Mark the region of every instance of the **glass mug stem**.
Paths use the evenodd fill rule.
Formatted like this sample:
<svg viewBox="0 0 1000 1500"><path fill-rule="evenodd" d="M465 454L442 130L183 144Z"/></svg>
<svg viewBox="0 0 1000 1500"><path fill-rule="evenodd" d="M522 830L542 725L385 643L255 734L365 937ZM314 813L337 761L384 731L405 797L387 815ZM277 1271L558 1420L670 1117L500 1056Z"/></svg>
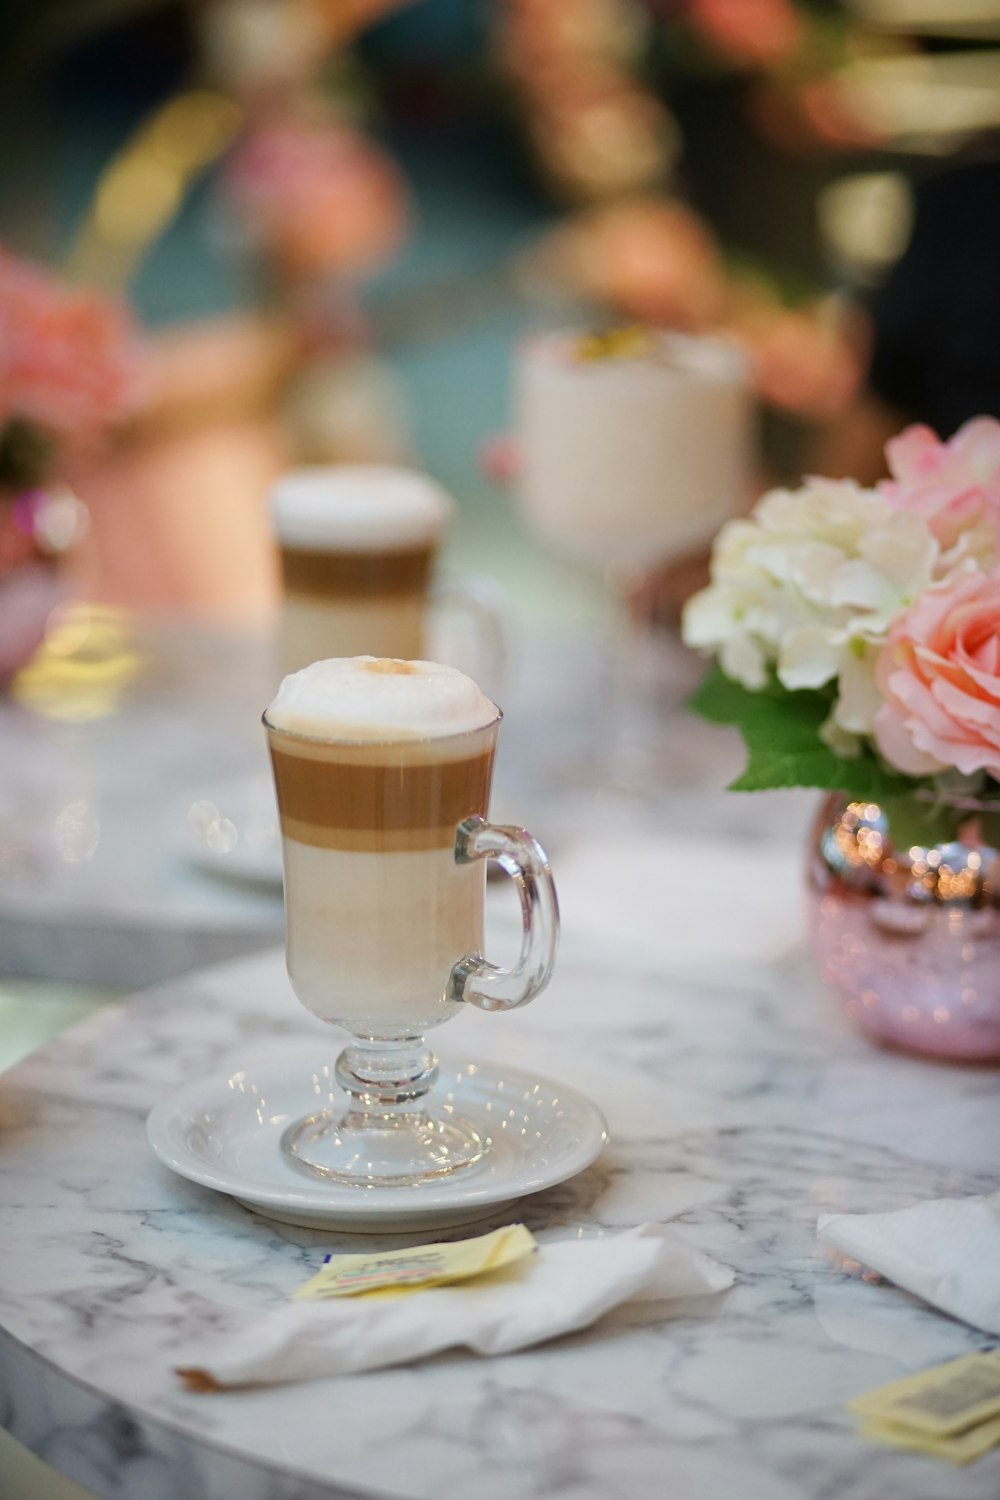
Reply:
<svg viewBox="0 0 1000 1500"><path fill-rule="evenodd" d="M435 1053L425 1046L422 1035L388 1040L356 1040L339 1055L335 1068L335 1081L354 1102L356 1108L366 1113L389 1114L411 1107L425 1096L437 1081L439 1070Z"/></svg>
<svg viewBox="0 0 1000 1500"><path fill-rule="evenodd" d="M450 1099L431 1107L428 1097L438 1078L438 1061L421 1034L400 1037L356 1036L336 1060L334 1080L352 1102L343 1114L322 1110L287 1127L281 1147L304 1171L333 1181L371 1186L410 1185L474 1166L485 1158L493 1144L455 1111ZM454 858L459 866L492 857L515 882L522 907L522 945L517 962L509 970L493 964L480 953L465 955L453 966L446 990L447 1001L472 1004L487 1011L511 1010L531 1001L549 982L560 937L558 903L548 859L540 844L522 828L492 825L478 815L463 819L456 831Z"/></svg>

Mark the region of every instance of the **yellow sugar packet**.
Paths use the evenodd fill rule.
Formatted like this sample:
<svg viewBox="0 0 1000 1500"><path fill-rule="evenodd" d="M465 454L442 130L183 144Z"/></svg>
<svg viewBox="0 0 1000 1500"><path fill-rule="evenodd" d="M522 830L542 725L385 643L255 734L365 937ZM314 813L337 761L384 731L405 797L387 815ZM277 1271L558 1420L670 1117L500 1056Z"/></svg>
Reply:
<svg viewBox="0 0 1000 1500"><path fill-rule="evenodd" d="M984 1352L974 1352L867 1392L848 1403L848 1409L869 1423L886 1423L935 1438L949 1437L1000 1416L1000 1348Z"/></svg>
<svg viewBox="0 0 1000 1500"><path fill-rule="evenodd" d="M949 1437L935 1437L925 1432L884 1421L872 1419L863 1423L860 1429L862 1435L889 1446L934 1456L958 1466L975 1461L1000 1444L1000 1415Z"/></svg>
<svg viewBox="0 0 1000 1500"><path fill-rule="evenodd" d="M341 1298L379 1292L399 1295L410 1291L462 1281L493 1271L529 1255L537 1248L537 1241L523 1224L512 1224L478 1237L453 1243L432 1244L369 1255L346 1254L331 1256L319 1271L292 1295L293 1300Z"/></svg>

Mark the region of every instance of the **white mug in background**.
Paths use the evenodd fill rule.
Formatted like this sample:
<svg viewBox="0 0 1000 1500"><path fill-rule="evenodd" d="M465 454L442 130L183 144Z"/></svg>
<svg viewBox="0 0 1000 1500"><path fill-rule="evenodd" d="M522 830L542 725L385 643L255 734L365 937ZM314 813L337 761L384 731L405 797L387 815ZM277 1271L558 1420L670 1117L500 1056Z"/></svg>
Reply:
<svg viewBox="0 0 1000 1500"><path fill-rule="evenodd" d="M603 335L558 332L538 335L520 345L515 368L515 436L518 464L515 492L528 525L557 550L602 570L635 575L653 569L711 540L720 525L745 503L755 448L754 413L745 354L727 339L653 330L627 330Z"/></svg>

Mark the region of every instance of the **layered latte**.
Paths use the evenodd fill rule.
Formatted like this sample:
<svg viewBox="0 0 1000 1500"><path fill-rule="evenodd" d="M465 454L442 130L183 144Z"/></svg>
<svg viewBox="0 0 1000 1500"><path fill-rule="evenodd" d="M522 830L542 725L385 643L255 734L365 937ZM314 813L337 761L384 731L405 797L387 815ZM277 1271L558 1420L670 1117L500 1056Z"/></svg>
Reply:
<svg viewBox="0 0 1000 1500"><path fill-rule="evenodd" d="M437 663L366 657L320 661L286 678L265 715L283 839L288 969L297 995L316 1016L340 1023L359 1036L392 1038L420 1032L447 1019L458 1007L447 997L451 971L460 958L482 951L485 862L456 862L456 827L471 815L486 816L500 714L469 677Z"/></svg>
<svg viewBox="0 0 1000 1500"><path fill-rule="evenodd" d="M428 588L435 556L452 511L451 499L425 475L401 468L369 465L303 468L284 475L271 492L271 522L279 546L282 577L281 670L290 673L319 658L346 657L362 653L407 659L422 656Z"/></svg>

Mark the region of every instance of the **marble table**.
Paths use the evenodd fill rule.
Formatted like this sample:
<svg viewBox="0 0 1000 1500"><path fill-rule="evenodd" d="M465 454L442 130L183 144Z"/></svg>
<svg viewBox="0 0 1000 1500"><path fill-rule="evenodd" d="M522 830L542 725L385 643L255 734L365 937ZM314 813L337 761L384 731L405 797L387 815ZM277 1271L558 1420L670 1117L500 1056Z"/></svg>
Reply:
<svg viewBox="0 0 1000 1500"><path fill-rule="evenodd" d="M554 983L533 1006L508 1016L464 1015L440 1034L440 1052L530 1067L584 1089L606 1112L612 1139L600 1161L576 1179L521 1204L522 1217L541 1238L606 1233L647 1220L672 1221L678 1233L736 1270L734 1290L708 1302L627 1305L589 1330L538 1349L487 1361L455 1352L414 1368L204 1397L185 1392L172 1374L173 1352L224 1306L254 1316L305 1280L327 1250L387 1245L387 1240L284 1227L171 1174L152 1157L143 1135L146 1112L182 1083L294 1042L328 1047L327 1035L292 998L278 950L181 977L68 1032L0 1078L0 1410L4 1424L27 1446L107 1500L341 1500L364 1496L395 1500L661 1500L737 1495L743 1500L994 1500L1000 1489L1000 1453L964 1470L873 1446L857 1436L842 1405L861 1390L981 1345L983 1336L833 1262L815 1244L816 1215L827 1210L873 1210L996 1188L996 1072L938 1066L876 1051L845 1028L796 944L770 954L746 936L715 955L671 942L673 843L664 838L661 936L645 945L628 942L612 879L604 929L574 899L573 848L567 844L566 935ZM787 845L756 840L763 875L786 869ZM491 923L494 944L510 941L509 912L499 903Z"/></svg>
<svg viewBox="0 0 1000 1500"><path fill-rule="evenodd" d="M0 972L82 984L135 988L279 941L284 930L279 886L228 877L202 860L186 815L193 802L227 797L268 774L258 717L274 686L270 643L265 632L215 630L138 621L129 626L128 644L139 668L112 711L89 718L72 718L82 686L68 686L53 715L0 696Z"/></svg>

